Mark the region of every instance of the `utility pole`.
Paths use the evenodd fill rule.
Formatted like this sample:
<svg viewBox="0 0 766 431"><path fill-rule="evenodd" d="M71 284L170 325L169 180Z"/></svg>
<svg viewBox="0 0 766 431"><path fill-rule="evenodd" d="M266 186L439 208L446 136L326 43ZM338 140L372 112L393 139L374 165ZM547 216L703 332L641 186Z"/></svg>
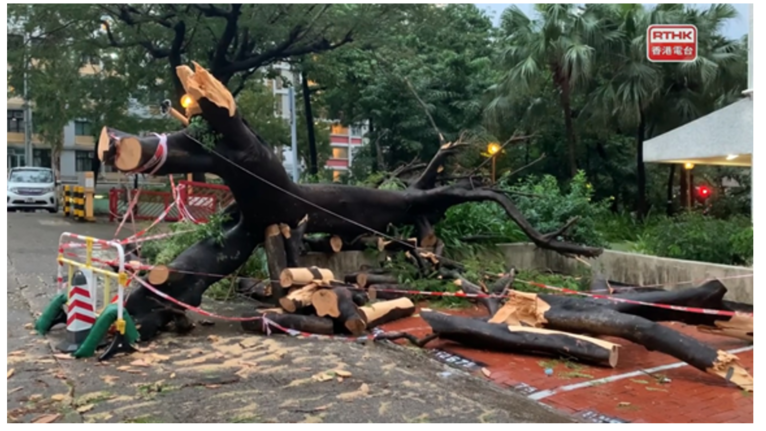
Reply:
<svg viewBox="0 0 766 431"><path fill-rule="evenodd" d="M32 131L31 123L32 117L30 109L28 89L29 85L28 84L29 54L29 48L30 38L29 33L25 31L24 34L24 60L23 83L23 106L24 128L24 150L25 157L24 166L33 166L33 160Z"/></svg>
<svg viewBox="0 0 766 431"><path fill-rule="evenodd" d="M295 92L294 88L295 80L293 75L292 85L288 88L288 93L290 109L291 142L292 152L292 176L294 182L298 182L299 176L298 165L297 136L297 132L295 100Z"/></svg>

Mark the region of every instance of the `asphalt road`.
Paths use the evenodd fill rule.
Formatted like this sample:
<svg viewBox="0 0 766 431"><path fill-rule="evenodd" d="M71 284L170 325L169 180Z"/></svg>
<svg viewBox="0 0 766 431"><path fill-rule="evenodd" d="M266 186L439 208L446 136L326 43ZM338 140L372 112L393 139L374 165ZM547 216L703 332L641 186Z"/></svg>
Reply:
<svg viewBox="0 0 766 431"><path fill-rule="evenodd" d="M8 402L8 422L218 422L501 422L572 422L570 419L520 395L499 388L482 379L437 362L416 349L394 347L383 344L356 344L351 342L292 338L284 336L259 337L242 333L238 325L219 321L210 326L199 324L189 336L165 335L141 348L139 352L100 363L93 359L75 360L56 352L54 346L64 337L64 328L55 328L46 338L33 333L32 323L54 294L55 258L59 234L65 231L111 239L115 225L74 223L61 215L8 213L8 312ZM247 305L205 302L203 306L224 315L239 315Z"/></svg>

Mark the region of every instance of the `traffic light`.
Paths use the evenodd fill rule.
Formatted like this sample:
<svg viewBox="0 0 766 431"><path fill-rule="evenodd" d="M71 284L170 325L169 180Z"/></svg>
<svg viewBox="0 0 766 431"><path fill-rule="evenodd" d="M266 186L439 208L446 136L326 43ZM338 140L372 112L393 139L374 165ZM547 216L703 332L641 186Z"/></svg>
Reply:
<svg viewBox="0 0 766 431"><path fill-rule="evenodd" d="M701 185L696 188L697 193L697 198L700 202L704 202L709 198L711 194L711 188L705 185Z"/></svg>

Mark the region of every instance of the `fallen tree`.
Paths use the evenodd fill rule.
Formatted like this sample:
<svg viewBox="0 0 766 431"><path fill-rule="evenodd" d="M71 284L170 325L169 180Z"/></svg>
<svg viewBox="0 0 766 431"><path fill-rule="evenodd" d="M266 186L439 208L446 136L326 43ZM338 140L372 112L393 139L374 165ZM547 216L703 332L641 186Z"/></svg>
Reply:
<svg viewBox="0 0 766 431"><path fill-rule="evenodd" d="M611 336L628 340L652 350L670 355L702 371L725 379L748 391L753 391L753 378L734 355L711 347L692 337L656 322L676 321L699 326L700 330L752 341L753 333L753 316L738 314L727 316L691 312L638 304L565 295L539 294L510 291L510 298L494 313L492 304L488 308L491 314L489 320L473 319L424 310L420 314L434 332L430 339L441 338L476 348L550 355L615 366L617 362L617 346L592 336ZM727 289L720 281L714 280L694 288L675 291L655 291L614 295L619 298L650 303L684 306L729 311L722 301ZM475 293L476 285L458 278L465 293ZM403 336L417 345L423 346L424 342Z"/></svg>
<svg viewBox="0 0 766 431"><path fill-rule="evenodd" d="M430 246L436 243L433 227L450 207L468 202L489 201L499 204L536 246L564 254L591 257L599 255L602 250L557 240L572 223L548 234L539 233L524 217L504 192L483 185L469 178L441 185L446 158L467 144L460 141L443 145L421 174L403 192L333 184L297 184L291 181L278 158L264 140L242 120L230 91L196 62L194 71L186 66L179 66L176 72L181 83L193 102L185 111L190 123L185 129L164 135L139 137L104 127L97 146L100 161L121 171L165 175L192 172L205 172L219 175L230 189L236 202L226 210L230 217L226 231L219 237L202 240L180 254L168 267L180 275L155 286L169 295L195 307L201 303L203 292L219 278L200 274L231 274L245 262L257 246L275 236L274 225L307 234L318 233L338 237L342 244L355 244L360 236L384 232L389 225L413 225L416 229L418 246ZM127 298L126 307L139 325L142 340L150 339L181 311L174 305L141 287L137 287ZM287 294L273 278L278 265L270 257L271 293L281 295ZM285 247L286 259L276 256L281 262L297 262L296 247Z"/></svg>

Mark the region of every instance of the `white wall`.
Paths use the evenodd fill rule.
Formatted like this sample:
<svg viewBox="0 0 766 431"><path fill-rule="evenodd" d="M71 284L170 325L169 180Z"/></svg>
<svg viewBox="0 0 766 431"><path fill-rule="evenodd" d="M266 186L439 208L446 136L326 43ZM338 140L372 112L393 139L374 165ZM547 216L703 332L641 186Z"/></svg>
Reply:
<svg viewBox="0 0 766 431"><path fill-rule="evenodd" d="M748 89L753 89L753 4L749 4L749 21L748 44Z"/></svg>

